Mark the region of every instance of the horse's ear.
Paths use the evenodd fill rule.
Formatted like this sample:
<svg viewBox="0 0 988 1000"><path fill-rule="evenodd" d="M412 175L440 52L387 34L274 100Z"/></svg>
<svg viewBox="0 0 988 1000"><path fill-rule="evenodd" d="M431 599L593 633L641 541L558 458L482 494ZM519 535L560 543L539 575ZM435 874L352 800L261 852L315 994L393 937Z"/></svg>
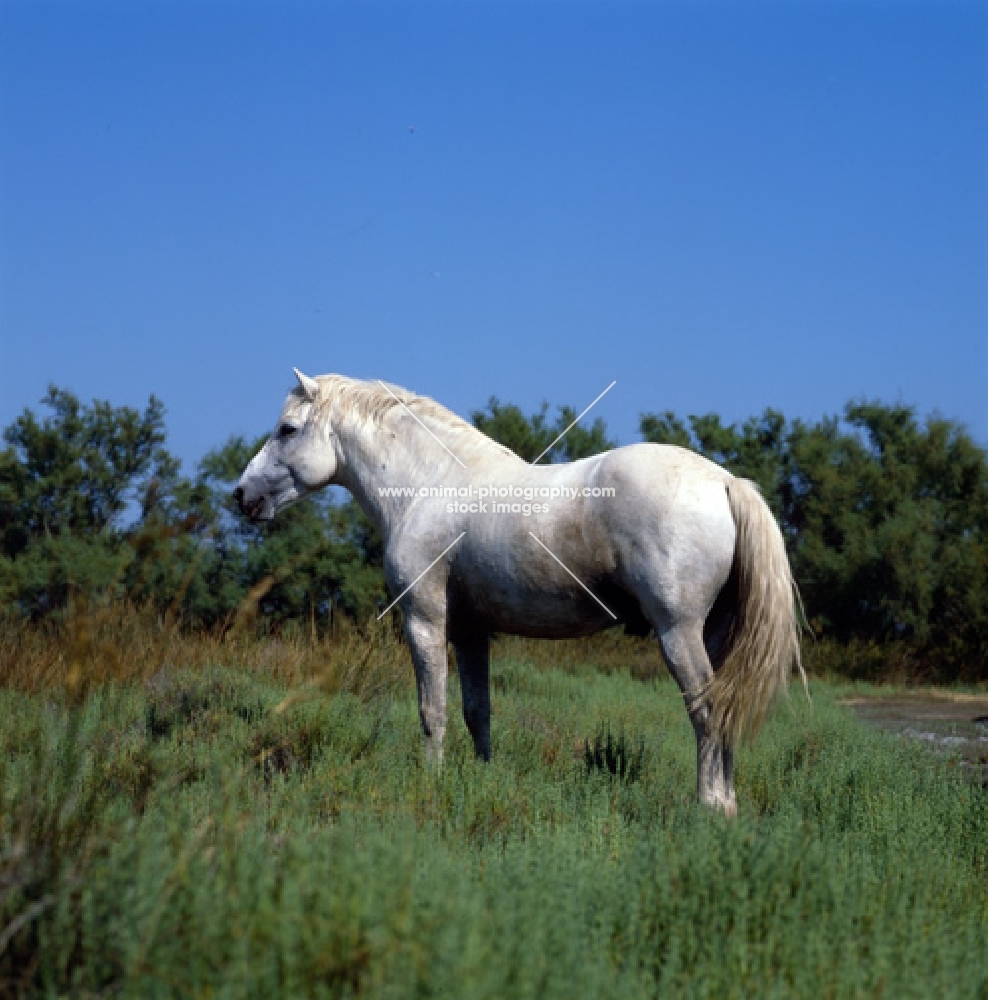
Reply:
<svg viewBox="0 0 988 1000"><path fill-rule="evenodd" d="M296 368L293 371L306 397L312 402L318 394L319 386L316 380L306 375Z"/></svg>

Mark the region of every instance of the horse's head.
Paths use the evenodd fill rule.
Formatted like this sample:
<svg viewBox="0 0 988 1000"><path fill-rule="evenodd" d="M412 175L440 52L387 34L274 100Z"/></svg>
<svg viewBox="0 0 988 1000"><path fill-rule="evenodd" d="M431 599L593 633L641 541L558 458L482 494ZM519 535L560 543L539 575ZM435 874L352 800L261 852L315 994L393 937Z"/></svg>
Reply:
<svg viewBox="0 0 988 1000"><path fill-rule="evenodd" d="M253 520L269 521L281 510L311 493L331 483L336 472L336 452L325 421L319 419L318 406L321 388L319 382L295 369L299 385L289 394L274 431L264 446L247 466L232 494L243 513Z"/></svg>

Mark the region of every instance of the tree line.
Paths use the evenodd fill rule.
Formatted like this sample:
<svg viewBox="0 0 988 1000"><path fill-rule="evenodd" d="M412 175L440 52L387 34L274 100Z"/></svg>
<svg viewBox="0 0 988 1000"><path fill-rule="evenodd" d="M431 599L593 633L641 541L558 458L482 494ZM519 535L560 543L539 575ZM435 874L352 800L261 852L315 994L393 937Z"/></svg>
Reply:
<svg viewBox="0 0 988 1000"><path fill-rule="evenodd" d="M189 476L167 449L164 405L153 396L143 411L99 401L86 405L68 390L50 387L41 418L28 408L4 430L0 462L0 608L5 615L44 620L62 613L73 597L119 599L168 609L190 627L227 628L248 605L272 628L295 622L324 627L338 614L362 622L386 605L381 540L354 502L321 495L297 505L263 527L239 517L229 497L233 483L264 440L235 437L205 455ZM988 457L960 423L936 415L920 419L910 406L851 401L840 414L814 422L791 420L771 409L738 424L726 424L715 414L682 418L671 412L641 414L638 430L643 440L689 448L758 483L782 527L811 631L826 642L906 649L927 676L944 679L988 680ZM470 417L477 428L530 461L548 448L544 461L572 461L616 446L601 418L574 426L556 445L551 443L576 417L575 409L561 405L551 417L547 403L532 415L493 397Z"/></svg>

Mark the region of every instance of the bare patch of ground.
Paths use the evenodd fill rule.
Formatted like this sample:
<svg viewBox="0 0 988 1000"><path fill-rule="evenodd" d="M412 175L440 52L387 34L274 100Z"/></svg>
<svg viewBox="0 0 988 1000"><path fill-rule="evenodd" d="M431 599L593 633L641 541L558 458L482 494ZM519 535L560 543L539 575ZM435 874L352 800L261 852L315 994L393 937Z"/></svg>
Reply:
<svg viewBox="0 0 988 1000"><path fill-rule="evenodd" d="M988 696L965 694L942 691L922 691L870 696L841 698L841 703L852 709L861 721L881 730L928 743L936 751L957 756L963 765L988 788Z"/></svg>

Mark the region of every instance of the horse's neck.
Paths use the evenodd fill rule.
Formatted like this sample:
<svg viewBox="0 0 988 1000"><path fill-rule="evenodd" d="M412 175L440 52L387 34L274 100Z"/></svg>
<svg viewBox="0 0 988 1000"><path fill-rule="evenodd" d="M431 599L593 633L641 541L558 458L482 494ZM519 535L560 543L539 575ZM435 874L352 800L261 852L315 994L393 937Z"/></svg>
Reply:
<svg viewBox="0 0 988 1000"><path fill-rule="evenodd" d="M417 498L413 496L385 496L382 491L388 488L418 488L424 486L460 486L480 477L488 444L492 450L491 458L502 459L500 449L478 432L477 437L460 433L453 436L451 454L419 428L390 428L386 426L375 428L365 426L341 428L337 431L338 471L336 482L346 488L385 539ZM452 457L459 450L465 451L463 456ZM442 440L442 429L437 429L437 437Z"/></svg>

